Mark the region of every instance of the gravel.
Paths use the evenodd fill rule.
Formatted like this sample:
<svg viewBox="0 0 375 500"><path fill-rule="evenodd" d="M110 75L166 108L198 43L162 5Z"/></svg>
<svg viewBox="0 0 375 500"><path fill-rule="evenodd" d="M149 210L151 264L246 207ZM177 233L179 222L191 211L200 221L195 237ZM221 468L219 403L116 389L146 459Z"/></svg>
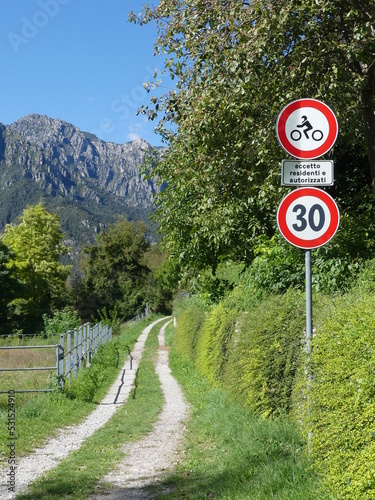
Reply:
<svg viewBox="0 0 375 500"><path fill-rule="evenodd" d="M156 480L160 470L168 468L175 459L175 455L178 443L182 437L183 421L186 417L186 407L179 387L171 375L168 366L168 352L164 346L164 327L160 330L159 339L160 344L158 361L156 369L161 381L166 400L164 408L156 425L153 432L143 440L134 444L127 457L118 470L105 479L121 490L112 492L123 496L99 496L91 498L129 498L134 499L151 497L137 496L143 494L138 488L151 481ZM145 342L150 331L155 324L167 318L163 318L154 322L144 329L137 341L132 352L132 370L128 360L124 365L116 381L98 406L81 424L64 428L59 431L56 437L51 439L42 447L35 450L31 455L21 458L17 461L16 478L16 493L26 490L29 485L47 471L53 468L71 452L79 448L84 440L90 436L98 429L105 425L118 408L126 401L133 387L135 376L143 351ZM8 492L6 474L10 472L6 468L0 470L0 499L13 499L16 494Z"/></svg>
<svg viewBox="0 0 375 500"><path fill-rule="evenodd" d="M168 350L165 346L164 339L164 331L167 324L161 328L159 335L159 342L158 359L156 365L156 371L160 379L165 401L162 411L151 433L141 440L122 449L126 456L118 468L105 477L103 482L111 486L98 494L90 497L90 500L138 500L157 498L146 492L149 486L160 485L162 480L175 466L178 462L180 445L183 439L185 427L184 423L188 416L188 407L178 384L171 374L168 364ZM102 489L102 485L97 486Z"/></svg>

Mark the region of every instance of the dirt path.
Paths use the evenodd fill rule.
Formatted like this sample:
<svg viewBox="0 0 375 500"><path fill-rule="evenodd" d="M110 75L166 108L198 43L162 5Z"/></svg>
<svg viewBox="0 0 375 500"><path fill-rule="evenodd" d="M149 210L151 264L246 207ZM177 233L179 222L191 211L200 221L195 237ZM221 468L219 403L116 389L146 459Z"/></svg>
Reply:
<svg viewBox="0 0 375 500"><path fill-rule="evenodd" d="M158 358L156 366L156 371L160 379L165 401L161 414L151 433L141 440L124 448L125 458L117 469L104 478L104 482L110 484L110 488L97 495L91 496L90 500L144 500L153 498L147 491L148 486L157 484L178 461L178 450L183 438L184 430L184 422L188 415L188 409L179 386L171 374L168 364L168 350L165 346L164 339L164 332L166 325L161 328L159 335L159 343Z"/></svg>
<svg viewBox="0 0 375 500"><path fill-rule="evenodd" d="M71 452L79 448L84 440L90 436L98 429L105 425L121 404L126 401L133 387L135 376L143 351L145 342L150 331L155 324L167 318L163 318L154 322L145 328L136 343L132 352L133 361L131 370L128 360L124 365L116 381L112 386L105 397L98 406L81 424L61 429L56 437L48 441L44 447L36 449L31 455L22 458L17 461L16 478L16 493L26 490L28 486L45 472L53 468ZM0 499L5 500L14 498L14 494L7 491L7 469L1 469L0 474Z"/></svg>

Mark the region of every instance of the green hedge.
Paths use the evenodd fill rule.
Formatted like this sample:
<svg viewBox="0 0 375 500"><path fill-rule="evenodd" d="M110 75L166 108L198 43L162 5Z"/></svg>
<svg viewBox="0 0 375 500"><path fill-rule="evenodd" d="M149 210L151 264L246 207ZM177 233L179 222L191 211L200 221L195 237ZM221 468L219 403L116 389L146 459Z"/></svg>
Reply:
<svg viewBox="0 0 375 500"><path fill-rule="evenodd" d="M194 357L196 342L196 337L197 337L206 314L205 309L205 305L197 298L193 297L192 299L181 299L175 304L174 313L178 318L174 342L177 350L183 355L192 360Z"/></svg>
<svg viewBox="0 0 375 500"><path fill-rule="evenodd" d="M307 395L305 339L305 294L290 290L285 294L260 297L243 287L238 287L219 304L208 309L196 298L184 301L175 312L178 324L174 338L174 344L178 352L193 360L199 372L205 376L213 386L226 389L233 398L265 416L277 417L286 415L300 425L305 437L311 432L310 451L314 464L326 482L334 498L348 500L369 500L375 497L375 261L368 264L359 276L356 289L338 297L315 295L313 311L314 335L312 343L310 391Z"/></svg>
<svg viewBox="0 0 375 500"><path fill-rule="evenodd" d="M301 353L301 348L304 344L305 315L304 310L304 295L296 291L290 291L283 296L270 296L260 301L247 311L238 317L236 329L236 334L233 338L226 368L225 385L233 396L265 416L273 416L285 414L290 411L292 390L295 376Z"/></svg>
<svg viewBox="0 0 375 500"><path fill-rule="evenodd" d="M224 301L213 308L209 316L204 319L196 344L195 361L197 370L208 379L213 386L218 388L223 386L224 381L223 378L225 372L225 368L229 355L229 346L235 330L236 319L239 311L235 308L230 308Z"/></svg>
<svg viewBox="0 0 375 500"><path fill-rule="evenodd" d="M239 286L235 291L205 314L202 304L196 299L185 302L185 306L178 315L178 324L174 340L177 351L193 360L199 373L205 376L213 386L226 388L236 399L266 416L284 414L289 411L294 377L296 371L305 321L304 310L304 296L299 292L290 292L282 296L272 296L262 300L253 296L246 296L250 292ZM243 310L244 304L252 304L248 312Z"/></svg>
<svg viewBox="0 0 375 500"><path fill-rule="evenodd" d="M332 301L319 315L319 327L313 343L312 364L313 379L311 385L309 419L304 418L305 431L311 430L311 454L317 467L325 477L332 491L338 498L351 500L375 498L375 314L375 295L363 296L356 294L350 294Z"/></svg>

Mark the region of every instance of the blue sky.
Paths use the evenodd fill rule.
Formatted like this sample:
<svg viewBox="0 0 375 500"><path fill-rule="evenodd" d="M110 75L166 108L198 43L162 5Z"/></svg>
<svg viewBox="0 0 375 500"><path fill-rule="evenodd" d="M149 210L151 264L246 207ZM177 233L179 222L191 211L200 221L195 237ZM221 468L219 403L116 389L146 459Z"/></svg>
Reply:
<svg viewBox="0 0 375 500"><path fill-rule="evenodd" d="M162 69L162 59L153 56L153 49L156 38L155 26L138 27L128 22L129 11L140 12L145 0L2 0L0 7L0 58L1 64L0 87L0 122L7 125L28 114L34 113L62 119L107 141L122 143L141 137L153 145L160 145L160 138L152 131L156 124L148 121L143 115L136 116L137 109L148 102L149 96L143 88L143 83L152 79L155 66Z"/></svg>

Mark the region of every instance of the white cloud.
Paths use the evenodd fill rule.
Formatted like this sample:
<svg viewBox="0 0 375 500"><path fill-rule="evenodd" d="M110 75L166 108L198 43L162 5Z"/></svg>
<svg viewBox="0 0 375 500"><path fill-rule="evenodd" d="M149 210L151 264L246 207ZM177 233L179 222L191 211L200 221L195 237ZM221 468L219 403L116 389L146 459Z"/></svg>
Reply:
<svg viewBox="0 0 375 500"><path fill-rule="evenodd" d="M133 132L131 132L126 136L127 140L132 141L136 140L137 139L141 138L140 135L137 134Z"/></svg>
<svg viewBox="0 0 375 500"><path fill-rule="evenodd" d="M142 138L143 128L141 124L139 123L135 123L137 124L130 124L128 128L129 132L126 137L128 138L126 139L132 141L137 139Z"/></svg>

